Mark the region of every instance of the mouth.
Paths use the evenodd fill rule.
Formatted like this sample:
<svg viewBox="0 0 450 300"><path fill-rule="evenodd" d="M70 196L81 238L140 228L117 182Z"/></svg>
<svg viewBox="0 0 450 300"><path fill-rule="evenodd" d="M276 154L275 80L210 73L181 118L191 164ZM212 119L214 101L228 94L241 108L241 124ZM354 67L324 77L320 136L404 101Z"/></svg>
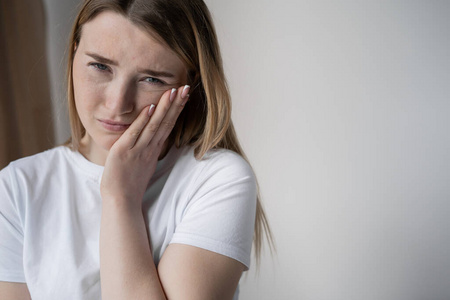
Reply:
<svg viewBox="0 0 450 300"><path fill-rule="evenodd" d="M100 119L98 119L98 120L102 126L106 129L110 131L119 132L125 131L131 124L129 123L118 122L110 120Z"/></svg>

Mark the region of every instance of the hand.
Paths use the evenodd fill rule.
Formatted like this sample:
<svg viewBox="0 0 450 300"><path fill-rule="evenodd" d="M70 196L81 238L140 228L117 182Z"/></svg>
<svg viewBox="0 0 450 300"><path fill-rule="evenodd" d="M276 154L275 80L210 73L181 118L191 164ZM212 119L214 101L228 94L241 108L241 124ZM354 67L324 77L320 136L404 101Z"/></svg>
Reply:
<svg viewBox="0 0 450 300"><path fill-rule="evenodd" d="M153 106L146 107L132 124L112 146L107 157L101 183L101 195L103 201L114 201L118 204L130 205L141 208L142 199L148 184L155 171L158 159L167 139L173 128L180 113L189 97L189 86L185 86L165 92L158 103L157 107Z"/></svg>

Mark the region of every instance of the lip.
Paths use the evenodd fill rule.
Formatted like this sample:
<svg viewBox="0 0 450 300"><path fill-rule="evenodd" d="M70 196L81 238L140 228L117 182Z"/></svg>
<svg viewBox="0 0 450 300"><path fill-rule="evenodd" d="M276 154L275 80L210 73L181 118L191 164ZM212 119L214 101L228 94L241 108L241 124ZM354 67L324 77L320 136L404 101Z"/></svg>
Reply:
<svg viewBox="0 0 450 300"><path fill-rule="evenodd" d="M98 119L98 120L104 128L110 131L119 132L125 131L130 125L129 123L118 122L110 120L100 119Z"/></svg>

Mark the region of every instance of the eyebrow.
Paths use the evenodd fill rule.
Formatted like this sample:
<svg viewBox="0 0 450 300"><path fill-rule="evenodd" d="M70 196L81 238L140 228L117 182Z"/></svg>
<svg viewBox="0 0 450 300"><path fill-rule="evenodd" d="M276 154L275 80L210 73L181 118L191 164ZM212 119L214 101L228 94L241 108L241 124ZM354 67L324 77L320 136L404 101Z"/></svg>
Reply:
<svg viewBox="0 0 450 300"><path fill-rule="evenodd" d="M151 76L160 77L170 78L174 78L175 76L171 73L163 71L159 71L148 69L144 69L140 68L139 67L138 72L147 74ZM96 60L100 63L116 66L119 64L115 61L102 56L94 53L89 52L85 52L85 54L91 57Z"/></svg>

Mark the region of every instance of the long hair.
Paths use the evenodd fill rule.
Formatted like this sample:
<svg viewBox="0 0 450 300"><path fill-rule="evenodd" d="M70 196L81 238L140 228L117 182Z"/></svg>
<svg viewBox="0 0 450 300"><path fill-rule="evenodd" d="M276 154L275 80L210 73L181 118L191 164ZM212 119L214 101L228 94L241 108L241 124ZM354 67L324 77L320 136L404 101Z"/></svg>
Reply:
<svg viewBox="0 0 450 300"><path fill-rule="evenodd" d="M111 11L121 14L136 25L152 34L156 38L174 51L184 63L188 71L188 82L191 86L190 100L181 113L168 139L170 146L174 145L178 147L189 145L193 146L196 159L201 159L207 151L217 148L229 149L239 154L247 160L238 141L231 119L231 98L224 73L222 60L215 30L209 10L202 0L86 0L83 4L72 29L69 46L67 76L69 113L72 137L67 144L77 151L85 131L75 107L72 72L72 65L76 46L80 41L83 25L103 11ZM260 259L263 236L264 232L272 251L274 244L270 228L260 200L258 191L255 222L254 251L258 263Z"/></svg>

